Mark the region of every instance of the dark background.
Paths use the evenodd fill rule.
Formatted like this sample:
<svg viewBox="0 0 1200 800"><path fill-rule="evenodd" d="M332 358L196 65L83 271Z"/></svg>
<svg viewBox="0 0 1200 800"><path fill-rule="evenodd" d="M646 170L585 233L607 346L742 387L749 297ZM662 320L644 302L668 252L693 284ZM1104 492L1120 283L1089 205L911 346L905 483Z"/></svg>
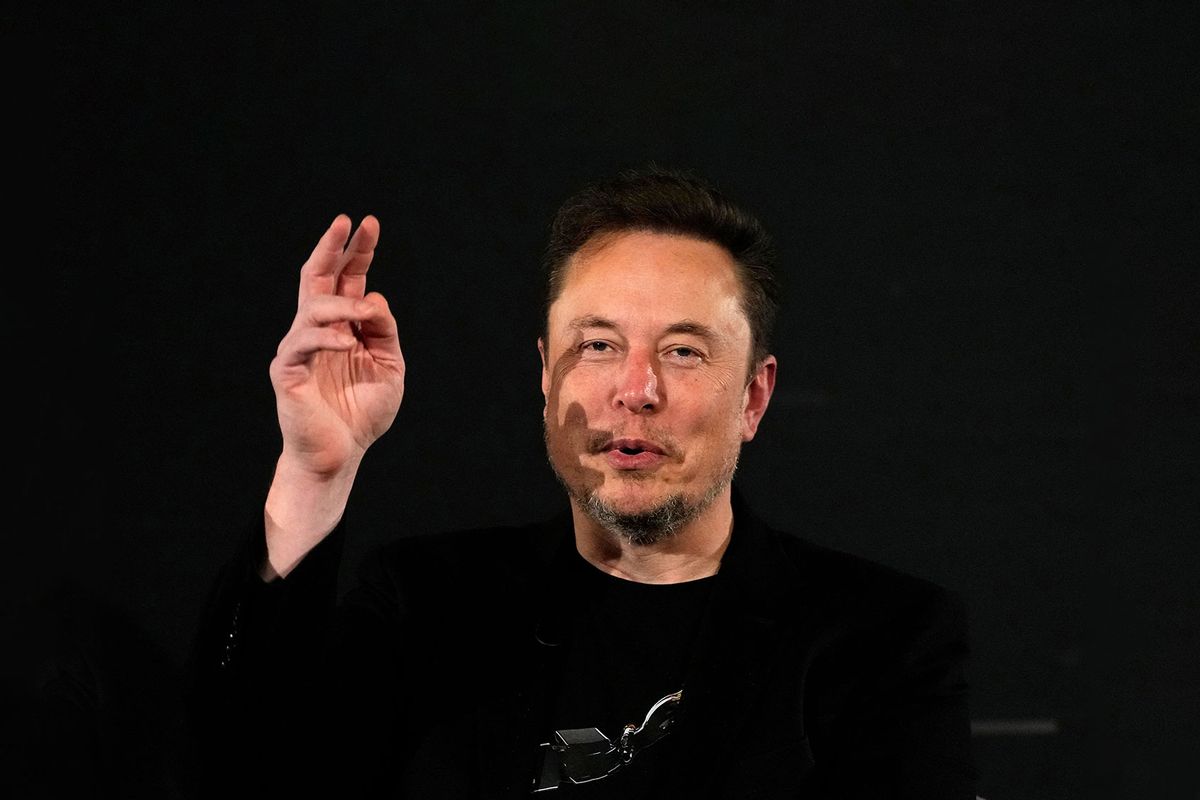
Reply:
<svg viewBox="0 0 1200 800"><path fill-rule="evenodd" d="M97 796L187 797L189 764L177 724L183 671L208 582L260 508L279 443L267 366L294 310L297 270L335 213L378 215L383 234L370 279L395 310L410 372L404 405L393 429L371 452L352 499L356 554L374 541L427 530L532 519L563 503L542 455L537 350L540 251L554 207L585 181L646 160L695 168L759 213L778 241L786 300L776 343L780 384L758 439L745 449L739 483L765 518L813 539L926 576L964 594L971 612L973 706L982 795L1004 798L1195 797L1199 781L1186 765L1200 749L1197 420L1196 17L1181 4L611 3L579 5L416 2L325 6L260 5L231 12L184 3L77 16L58 11L7 13L9 238L10 403L5 419L12 509L3 577L5 595L7 772L36 784L74 775ZM1033 721L1046 733L1000 735L996 721ZM53 751L56 776L37 776L39 747Z"/></svg>

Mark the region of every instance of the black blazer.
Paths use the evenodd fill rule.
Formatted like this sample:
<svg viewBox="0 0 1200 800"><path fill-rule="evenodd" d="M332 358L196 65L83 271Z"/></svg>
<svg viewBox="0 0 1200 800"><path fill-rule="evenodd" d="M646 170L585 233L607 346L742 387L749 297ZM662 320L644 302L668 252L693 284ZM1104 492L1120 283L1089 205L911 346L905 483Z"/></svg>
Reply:
<svg viewBox="0 0 1200 800"><path fill-rule="evenodd" d="M418 798L528 798L540 741L546 740L542 714L559 656L569 644L574 537L569 513L540 524L401 538L366 560L360 580L339 598L337 577L343 531L337 530L285 579L264 585L252 571L263 553L261 526L218 581L197 641L191 709L206 794L224 794L249 782L272 792L313 789ZM963 666L968 653L963 608L957 598L930 582L768 528L734 492L735 521L673 732L684 764L656 777L662 798L975 798Z"/></svg>

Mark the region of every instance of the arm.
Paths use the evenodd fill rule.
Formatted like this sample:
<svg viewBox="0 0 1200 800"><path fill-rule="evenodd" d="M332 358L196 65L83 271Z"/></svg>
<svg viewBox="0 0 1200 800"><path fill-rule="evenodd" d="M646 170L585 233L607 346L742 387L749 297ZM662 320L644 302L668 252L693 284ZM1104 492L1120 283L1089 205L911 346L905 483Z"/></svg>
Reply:
<svg viewBox="0 0 1200 800"><path fill-rule="evenodd" d="M297 312L289 331L283 338L270 368L283 444L264 510L266 555L258 569L263 581L285 576L335 527L342 515L364 452L391 426L402 400L405 367L398 341L396 323L382 294L366 292L366 277L379 236L378 220L367 215L348 242L350 219L340 214L325 232L301 270Z"/></svg>
<svg viewBox="0 0 1200 800"><path fill-rule="evenodd" d="M301 269L297 313L270 366L283 445L263 512L249 527L241 547L216 580L204 610L192 653L189 724L196 738L200 784L218 796L235 784L279 791L284 787L309 788L334 775L338 737L332 700L338 688L330 673L330 639L334 634L337 579L343 536L339 524L364 451L388 429L397 414L403 392L404 365L393 318L382 295L365 293L366 274L378 239L378 221L368 216L350 238L350 219L340 215L330 225Z"/></svg>

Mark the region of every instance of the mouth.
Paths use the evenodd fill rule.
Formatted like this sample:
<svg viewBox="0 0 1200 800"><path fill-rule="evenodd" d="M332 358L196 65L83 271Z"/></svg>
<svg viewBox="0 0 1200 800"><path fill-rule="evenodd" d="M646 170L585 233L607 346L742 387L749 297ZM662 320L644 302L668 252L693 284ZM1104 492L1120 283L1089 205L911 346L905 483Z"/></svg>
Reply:
<svg viewBox="0 0 1200 800"><path fill-rule="evenodd" d="M600 450L611 467L620 471L630 471L651 470L663 464L666 460L666 450L656 443L646 440L627 438L619 438L608 441Z"/></svg>
<svg viewBox="0 0 1200 800"><path fill-rule="evenodd" d="M619 438L608 441L602 448L602 452L614 452L628 456L634 456L644 453L648 453L660 456L666 455L665 449L655 443L647 440L628 438Z"/></svg>

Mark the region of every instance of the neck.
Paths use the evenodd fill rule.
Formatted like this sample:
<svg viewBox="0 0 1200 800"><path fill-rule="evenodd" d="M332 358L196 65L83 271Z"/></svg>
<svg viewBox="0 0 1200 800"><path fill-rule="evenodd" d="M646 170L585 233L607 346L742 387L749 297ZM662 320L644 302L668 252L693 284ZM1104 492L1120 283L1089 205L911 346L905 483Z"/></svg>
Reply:
<svg viewBox="0 0 1200 800"><path fill-rule="evenodd" d="M733 520L730 489L728 485L703 512L666 540L650 545L634 545L622 537L600 526L586 514L575 500L571 499L576 545L581 556L595 567L609 574L640 583L677 583L715 575L732 534Z"/></svg>

